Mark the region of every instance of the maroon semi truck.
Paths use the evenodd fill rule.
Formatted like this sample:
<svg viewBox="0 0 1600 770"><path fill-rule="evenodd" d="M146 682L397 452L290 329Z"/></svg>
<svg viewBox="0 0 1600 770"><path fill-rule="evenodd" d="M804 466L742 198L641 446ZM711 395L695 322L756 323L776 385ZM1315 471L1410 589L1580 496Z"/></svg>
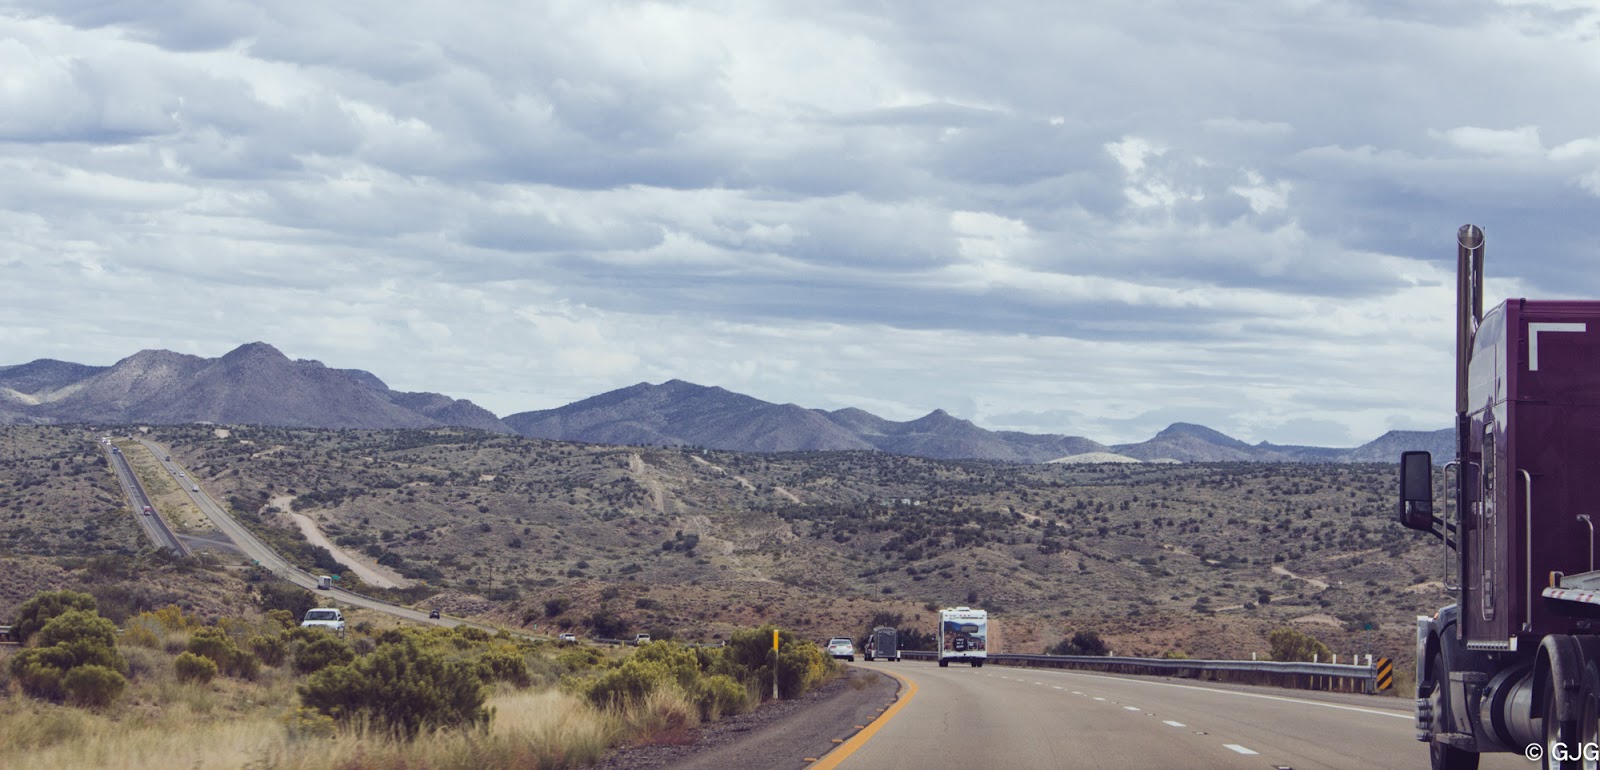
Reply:
<svg viewBox="0 0 1600 770"><path fill-rule="evenodd" d="M1596 559L1596 519L1600 517L1600 302L1509 299L1485 313L1482 299L1483 231L1470 224L1458 230L1456 457L1443 466L1444 496L1436 507L1433 492L1434 461L1425 451L1402 454L1399 516L1404 525L1439 537L1446 585L1458 601L1418 620L1416 713L1419 740L1429 742L1431 765L1437 769L1476 768L1481 752L1518 752L1551 767L1596 767L1600 756L1600 576Z"/></svg>

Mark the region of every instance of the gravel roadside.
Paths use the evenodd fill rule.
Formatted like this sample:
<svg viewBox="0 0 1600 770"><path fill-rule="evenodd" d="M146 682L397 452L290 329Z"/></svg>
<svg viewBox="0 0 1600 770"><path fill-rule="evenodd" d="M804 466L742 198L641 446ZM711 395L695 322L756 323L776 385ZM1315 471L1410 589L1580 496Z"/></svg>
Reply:
<svg viewBox="0 0 1600 770"><path fill-rule="evenodd" d="M800 768L809 764L805 758L819 758L837 746L834 739L847 739L897 700L901 684L892 677L858 666L849 666L847 674L796 700L768 704L757 710L695 729L692 743L675 746L642 746L620 749L595 766L599 770L710 770L739 767Z"/></svg>

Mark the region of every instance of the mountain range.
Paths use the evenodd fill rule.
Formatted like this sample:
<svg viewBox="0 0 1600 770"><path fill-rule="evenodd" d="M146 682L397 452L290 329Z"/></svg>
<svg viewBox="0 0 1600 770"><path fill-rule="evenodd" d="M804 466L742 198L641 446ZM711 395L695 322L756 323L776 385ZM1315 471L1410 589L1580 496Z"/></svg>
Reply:
<svg viewBox="0 0 1600 770"><path fill-rule="evenodd" d="M735 451L865 450L942 459L976 459L1034 463L1055 461L1282 462L1395 462L1403 449L1426 449L1443 458L1453 454L1453 429L1428 432L1394 431L1354 449L1248 444L1204 426L1176 423L1145 442L1108 446L1083 437L988 430L939 409L919 419L898 423L852 407L833 411L775 404L724 389L675 380L657 385L642 383L548 410L522 412L501 418L471 402L439 394L394 391L369 371L331 368L313 360L292 360L271 345L256 341L213 359L161 350L144 350L105 368L48 359L0 368L0 424L102 423L109 424L206 422L319 428L386 429L455 426L555 440L596 443L702 447Z"/></svg>

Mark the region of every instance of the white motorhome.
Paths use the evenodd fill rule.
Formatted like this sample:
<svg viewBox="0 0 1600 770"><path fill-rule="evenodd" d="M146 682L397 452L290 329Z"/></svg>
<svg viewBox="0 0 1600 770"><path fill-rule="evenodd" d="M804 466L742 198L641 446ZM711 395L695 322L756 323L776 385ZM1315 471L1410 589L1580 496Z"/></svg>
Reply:
<svg viewBox="0 0 1600 770"><path fill-rule="evenodd" d="M939 656L938 665L946 668L950 662L968 662L974 667L981 667L987 656L988 644L988 616L986 610L964 607L941 609L937 640Z"/></svg>

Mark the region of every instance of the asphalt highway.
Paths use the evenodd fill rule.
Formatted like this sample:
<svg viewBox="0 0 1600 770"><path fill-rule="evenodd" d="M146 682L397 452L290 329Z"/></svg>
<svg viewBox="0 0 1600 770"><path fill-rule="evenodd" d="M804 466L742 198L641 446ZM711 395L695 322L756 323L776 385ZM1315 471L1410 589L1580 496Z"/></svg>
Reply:
<svg viewBox="0 0 1600 770"><path fill-rule="evenodd" d="M933 767L999 767L1007 770L1116 767L1183 768L1427 768L1428 748L1416 740L1409 700L1313 693L1173 680L994 666L944 668L910 661L893 664L861 664L902 677L914 693L902 706L883 716L861 736L825 757L818 768L926 770ZM1534 766L1518 754L1485 754L1483 770Z"/></svg>

